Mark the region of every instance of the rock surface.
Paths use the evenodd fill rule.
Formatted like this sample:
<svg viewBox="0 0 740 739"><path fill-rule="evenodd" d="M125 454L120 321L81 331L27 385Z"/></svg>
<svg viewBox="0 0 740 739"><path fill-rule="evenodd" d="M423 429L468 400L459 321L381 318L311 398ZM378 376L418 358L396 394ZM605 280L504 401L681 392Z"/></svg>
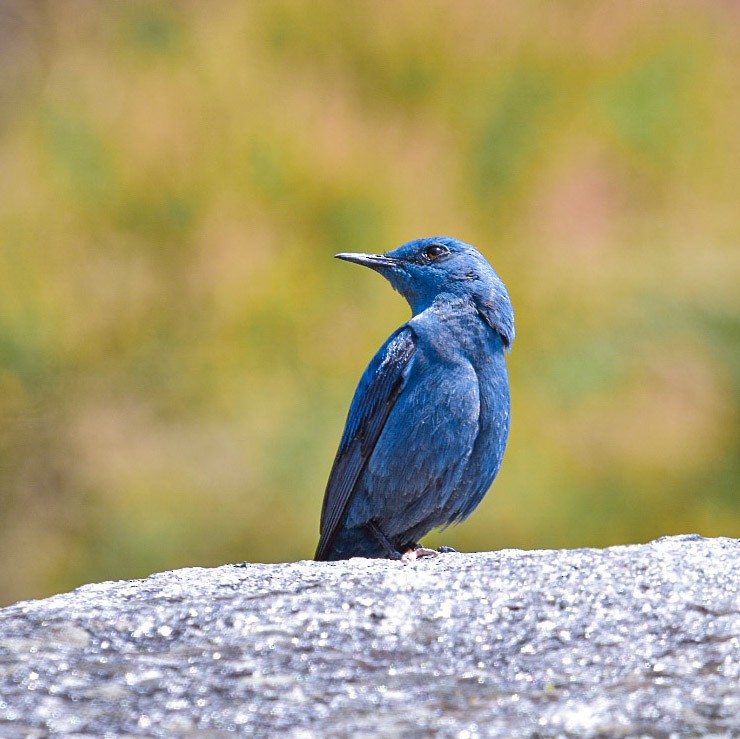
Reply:
<svg viewBox="0 0 740 739"><path fill-rule="evenodd" d="M353 736L454 737L738 735L740 731L740 540L684 536L603 550L519 551L447 555L410 564L359 559L336 563L249 564L167 572L142 580L91 585L44 600L19 603L0 611L0 737L139 735L146 736Z"/></svg>

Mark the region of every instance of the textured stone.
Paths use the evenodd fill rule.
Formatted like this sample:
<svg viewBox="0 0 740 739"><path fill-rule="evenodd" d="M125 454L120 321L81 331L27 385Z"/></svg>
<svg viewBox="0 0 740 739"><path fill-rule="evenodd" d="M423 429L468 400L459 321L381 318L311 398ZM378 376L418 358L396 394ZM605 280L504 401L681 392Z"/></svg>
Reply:
<svg viewBox="0 0 740 739"><path fill-rule="evenodd" d="M168 572L137 581L95 584L44 600L19 603L0 611L0 737L42 737L50 734L219 737L228 735L457 737L737 735L740 731L740 541L681 535L638 546L556 551L504 551L475 554L450 554L409 564L359 559L334 563L249 564Z"/></svg>

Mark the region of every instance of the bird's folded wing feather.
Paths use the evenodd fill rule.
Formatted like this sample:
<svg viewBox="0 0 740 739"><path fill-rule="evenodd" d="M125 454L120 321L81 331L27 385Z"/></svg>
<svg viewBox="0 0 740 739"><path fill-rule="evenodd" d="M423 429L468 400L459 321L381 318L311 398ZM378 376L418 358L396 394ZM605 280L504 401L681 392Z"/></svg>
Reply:
<svg viewBox="0 0 740 739"><path fill-rule="evenodd" d="M327 485L321 516L321 535L316 555L316 560L321 560L330 547L335 534L347 514L359 481L396 401L404 386L408 367L416 349L417 339L412 329L406 325L393 334L373 358L361 379L351 405L344 432Z"/></svg>

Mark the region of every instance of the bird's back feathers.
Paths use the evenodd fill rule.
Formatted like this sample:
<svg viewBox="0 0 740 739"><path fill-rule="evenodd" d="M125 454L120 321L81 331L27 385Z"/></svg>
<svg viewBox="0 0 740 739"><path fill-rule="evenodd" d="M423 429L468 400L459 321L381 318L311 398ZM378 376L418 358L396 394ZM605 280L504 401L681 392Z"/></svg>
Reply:
<svg viewBox="0 0 740 739"><path fill-rule="evenodd" d="M342 524L357 488L357 484L372 453L398 396L403 389L406 370L416 350L416 338L412 329L406 325L395 332L379 350L362 376L351 405L344 432L327 486L322 509L320 530L321 534L315 559L324 560L331 547L338 527Z"/></svg>

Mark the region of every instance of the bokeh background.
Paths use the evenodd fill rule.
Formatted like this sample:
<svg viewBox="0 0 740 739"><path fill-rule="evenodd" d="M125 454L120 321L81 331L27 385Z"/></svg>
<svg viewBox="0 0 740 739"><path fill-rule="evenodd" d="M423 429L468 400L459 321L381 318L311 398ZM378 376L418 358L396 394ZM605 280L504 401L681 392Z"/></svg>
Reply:
<svg viewBox="0 0 740 739"><path fill-rule="evenodd" d="M46 595L90 581L134 577L178 566L308 558L314 552L323 490L357 379L379 344L408 317L408 307L378 275L331 258L339 250L385 251L419 235L452 234L478 245L505 279L515 303L518 334L510 359L514 410L509 450L494 490L468 522L427 540L467 550L596 546L643 541L666 534L740 535L740 459L738 447L740 213L740 3L692 0L579 2L270 0L266 2L4 1L0 2L0 603Z"/></svg>

